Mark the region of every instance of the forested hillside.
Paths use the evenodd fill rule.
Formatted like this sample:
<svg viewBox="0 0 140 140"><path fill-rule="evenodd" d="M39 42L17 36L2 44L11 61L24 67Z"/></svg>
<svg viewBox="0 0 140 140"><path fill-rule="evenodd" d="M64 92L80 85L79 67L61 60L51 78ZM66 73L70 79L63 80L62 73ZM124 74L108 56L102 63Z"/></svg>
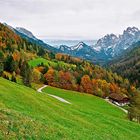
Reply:
<svg viewBox="0 0 140 140"><path fill-rule="evenodd" d="M132 83L138 87L140 86L140 42L136 42L138 43L133 44L132 49L131 48L127 50L124 54L117 59L110 63L110 66L113 72L116 72L124 77L127 77L130 81Z"/></svg>
<svg viewBox="0 0 140 140"><path fill-rule="evenodd" d="M78 58L71 57L71 56L58 53L59 54L54 54L50 52L44 48L30 42L20 37L7 27L0 23L0 55L1 65L0 69L2 77L6 78L15 82L20 80L24 84L28 86L35 84L45 83L56 87L83 92L90 93L101 97L105 97L112 93L124 94L129 95L129 93L133 87L130 85L128 80L123 78L115 73L106 70L87 61L82 60ZM39 59L38 63L35 61ZM42 57L42 59L39 58Z"/></svg>
<svg viewBox="0 0 140 140"><path fill-rule="evenodd" d="M123 78L110 70L103 69L102 67L95 65L90 62L64 54L58 53L55 54L49 51L45 48L27 40L22 38L13 31L6 26L0 23L0 76L9 80L34 88L39 87L43 84L48 84L48 85L64 89L78 91L84 93L89 93L103 98L107 97L112 93L124 95L131 97L137 93L136 88L132 85L130 83L128 79ZM136 112L135 107L140 108L136 99L137 98L132 98L132 106L130 112L130 117L134 118L138 116L131 116L135 113L139 115L139 108L137 113ZM135 54L135 50L131 55ZM136 58L138 55L136 52Z"/></svg>
<svg viewBox="0 0 140 140"><path fill-rule="evenodd" d="M28 61L33 58L41 56L44 56L44 58L46 54L48 56L51 58L52 53L49 53L48 50L47 50L42 47L41 47L34 43L28 42L27 40L23 39L14 32L7 27L2 24L0 24L0 75L4 77L13 81L16 81L16 77L20 75L21 77L22 75L24 84L30 86L30 75L31 69L28 65Z"/></svg>

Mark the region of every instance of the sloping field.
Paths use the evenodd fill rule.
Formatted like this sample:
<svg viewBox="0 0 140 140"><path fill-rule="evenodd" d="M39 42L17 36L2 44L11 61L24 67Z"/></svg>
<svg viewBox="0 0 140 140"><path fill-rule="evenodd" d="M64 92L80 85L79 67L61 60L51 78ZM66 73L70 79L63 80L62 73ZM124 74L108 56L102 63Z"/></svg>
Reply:
<svg viewBox="0 0 140 140"><path fill-rule="evenodd" d="M109 104L103 100L97 97L91 95L75 92L49 87L43 90L43 93L39 93L31 89L24 86L13 83L4 79L0 78L0 139L31 139L66 140L73 140L71 139L80 140L116 140L140 140L140 125L132 122L128 121L125 113L117 108ZM47 93L51 94L56 95L63 98L72 103L73 104L67 104L47 95Z"/></svg>

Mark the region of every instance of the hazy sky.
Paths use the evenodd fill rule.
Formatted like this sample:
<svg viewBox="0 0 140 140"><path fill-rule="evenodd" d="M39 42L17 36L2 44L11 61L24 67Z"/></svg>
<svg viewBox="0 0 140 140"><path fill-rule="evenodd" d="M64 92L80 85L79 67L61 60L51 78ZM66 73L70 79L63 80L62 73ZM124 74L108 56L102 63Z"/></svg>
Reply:
<svg viewBox="0 0 140 140"><path fill-rule="evenodd" d="M74 39L72 38L79 39L95 39L99 38L108 33L122 33L123 29L129 26L135 26L140 28L140 0L0 0L0 21L5 22L15 27L16 26L24 27L28 29L34 33L38 37L43 38L47 38Z"/></svg>

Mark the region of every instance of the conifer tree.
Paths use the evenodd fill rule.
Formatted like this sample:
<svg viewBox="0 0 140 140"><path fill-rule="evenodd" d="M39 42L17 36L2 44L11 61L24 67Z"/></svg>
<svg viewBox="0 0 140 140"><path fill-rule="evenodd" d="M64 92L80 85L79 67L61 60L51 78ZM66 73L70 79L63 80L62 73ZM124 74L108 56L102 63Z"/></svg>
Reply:
<svg viewBox="0 0 140 140"><path fill-rule="evenodd" d="M29 65L26 61L24 61L21 68L21 74L23 77L23 81L24 85L31 87L32 73L32 71Z"/></svg>

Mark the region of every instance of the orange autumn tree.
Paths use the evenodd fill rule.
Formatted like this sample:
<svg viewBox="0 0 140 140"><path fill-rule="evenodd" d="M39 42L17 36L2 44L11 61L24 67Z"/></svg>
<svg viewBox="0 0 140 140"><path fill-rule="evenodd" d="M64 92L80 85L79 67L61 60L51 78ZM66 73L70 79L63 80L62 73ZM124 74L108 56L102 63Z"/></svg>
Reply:
<svg viewBox="0 0 140 140"><path fill-rule="evenodd" d="M32 76L32 82L39 82L41 78L41 73L37 70L39 69L33 69Z"/></svg>
<svg viewBox="0 0 140 140"><path fill-rule="evenodd" d="M97 79L93 79L92 82L94 94L101 97L105 97L109 95L110 91L110 83L107 83L106 80Z"/></svg>
<svg viewBox="0 0 140 140"><path fill-rule="evenodd" d="M71 73L69 72L67 72L59 71L58 75L59 81L59 83L62 88L69 89L73 89L73 88L75 85L75 80Z"/></svg>
<svg viewBox="0 0 140 140"><path fill-rule="evenodd" d="M84 92L89 93L93 93L92 83L89 76L88 75L84 75L81 79L81 85L80 83L82 90L83 88Z"/></svg>
<svg viewBox="0 0 140 140"><path fill-rule="evenodd" d="M14 52L12 56L13 56L13 60L15 61L19 61L20 59L20 54L17 50L16 52Z"/></svg>
<svg viewBox="0 0 140 140"><path fill-rule="evenodd" d="M57 60L61 60L63 55L61 53L57 53L55 56L55 57Z"/></svg>
<svg viewBox="0 0 140 140"><path fill-rule="evenodd" d="M52 68L51 68L46 72L48 73L44 74L44 76L46 80L49 85L54 85L55 79L55 70Z"/></svg>
<svg viewBox="0 0 140 140"><path fill-rule="evenodd" d="M114 83L111 83L110 86L110 92L113 93L120 93L120 87L118 87L118 85Z"/></svg>

